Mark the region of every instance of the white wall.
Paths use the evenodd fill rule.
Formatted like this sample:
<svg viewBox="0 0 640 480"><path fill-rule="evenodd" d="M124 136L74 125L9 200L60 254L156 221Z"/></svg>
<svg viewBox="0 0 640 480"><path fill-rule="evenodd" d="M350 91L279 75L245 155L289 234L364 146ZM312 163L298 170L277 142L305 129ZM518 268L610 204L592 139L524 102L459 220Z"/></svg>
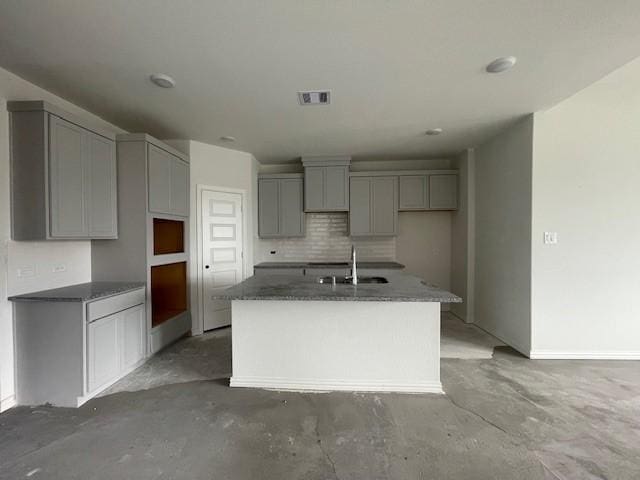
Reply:
<svg viewBox="0 0 640 480"><path fill-rule="evenodd" d="M116 127L46 91L0 68L0 398L1 402L0 411L10 407L14 401L14 362L13 339L13 317L11 304L5 299L11 295L85 282L91 280L90 241L78 242L54 241L44 242L15 242L10 240L9 185L9 126L6 102L10 100L47 100L80 117L91 124L110 129L118 133L123 131ZM17 270L28 266L34 270L33 277L23 278L17 277ZM62 264L66 265L66 273L52 273L53 267Z"/></svg>
<svg viewBox="0 0 640 480"><path fill-rule="evenodd" d="M529 115L475 150L475 252L475 322L483 328L525 354L529 354L531 335L531 191L533 116Z"/></svg>
<svg viewBox="0 0 640 480"><path fill-rule="evenodd" d="M533 327L532 356L542 358L640 358L640 180L640 60L639 58L549 110L535 115L533 178L533 226L532 233L533 277L532 323ZM558 245L543 245L543 231L558 231Z"/></svg>
<svg viewBox="0 0 640 480"><path fill-rule="evenodd" d="M475 184L474 153L473 149L469 149L452 159L452 167L458 169L458 210L451 214L451 291L463 299L463 303L451 304L451 311L462 320L469 323L473 322L475 260L474 256L475 248L473 237L475 217Z"/></svg>
<svg viewBox="0 0 640 480"><path fill-rule="evenodd" d="M445 290L450 290L451 256L451 212L403 212L399 213L398 235L396 239L396 260L405 265L405 272L419 277L431 284L436 285ZM448 305L444 304L442 309L449 310Z"/></svg>
<svg viewBox="0 0 640 480"><path fill-rule="evenodd" d="M251 275L253 265L255 236L257 221L257 201L256 197L257 181L257 161L251 154L194 141L184 142L169 141L172 145L190 155L191 200L190 245L191 258L190 275L191 301L192 317L193 321L192 330L195 335L202 332L201 314L199 304L197 277L198 270L197 251L197 224L200 214L197 210L197 185L243 190L246 194L247 203L244 212L247 217L247 222L245 260L245 274Z"/></svg>

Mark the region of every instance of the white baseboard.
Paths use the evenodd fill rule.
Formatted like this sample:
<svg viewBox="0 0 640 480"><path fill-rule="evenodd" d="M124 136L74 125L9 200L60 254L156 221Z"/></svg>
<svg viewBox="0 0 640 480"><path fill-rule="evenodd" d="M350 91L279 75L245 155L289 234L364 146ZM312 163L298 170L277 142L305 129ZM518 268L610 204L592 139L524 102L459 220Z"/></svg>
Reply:
<svg viewBox="0 0 640 480"><path fill-rule="evenodd" d="M156 353L163 348L177 340L189 331L191 327L191 320L189 312L185 312L151 329L149 333L149 354L152 355Z"/></svg>
<svg viewBox="0 0 640 480"><path fill-rule="evenodd" d="M566 360L640 360L640 351L614 352L584 352L569 352L542 350L532 350L529 355L529 358L533 359Z"/></svg>
<svg viewBox="0 0 640 480"><path fill-rule="evenodd" d="M15 395L11 395L1 400L0 401L0 412L3 412L17 405L16 397Z"/></svg>
<svg viewBox="0 0 640 480"><path fill-rule="evenodd" d="M366 381L362 382L347 380L317 380L282 378L252 377L241 377L233 376L230 380L230 387L249 387L275 390L323 392L334 391L344 391L400 393L428 393L443 394L441 382L419 382L396 383L381 381Z"/></svg>

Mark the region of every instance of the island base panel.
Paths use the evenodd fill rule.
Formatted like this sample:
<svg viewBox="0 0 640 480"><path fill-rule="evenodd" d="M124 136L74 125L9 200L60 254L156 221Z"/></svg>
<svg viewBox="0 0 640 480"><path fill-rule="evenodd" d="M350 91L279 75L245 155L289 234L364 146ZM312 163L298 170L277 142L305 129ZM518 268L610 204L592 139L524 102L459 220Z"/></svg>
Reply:
<svg viewBox="0 0 640 480"><path fill-rule="evenodd" d="M230 384L234 387L254 387L280 390L321 391L343 390L350 391L423 393L442 393L440 378L440 304L433 302L402 302L294 301L268 301L234 300L232 304L233 329L232 334L233 360L233 374Z"/></svg>

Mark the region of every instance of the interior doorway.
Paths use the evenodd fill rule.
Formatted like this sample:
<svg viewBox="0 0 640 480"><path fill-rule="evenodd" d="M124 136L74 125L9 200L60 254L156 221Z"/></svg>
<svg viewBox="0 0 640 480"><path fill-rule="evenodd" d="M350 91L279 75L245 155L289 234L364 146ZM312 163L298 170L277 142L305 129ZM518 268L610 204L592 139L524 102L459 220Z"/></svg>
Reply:
<svg viewBox="0 0 640 480"><path fill-rule="evenodd" d="M244 223L244 195L240 192L234 192L202 187L201 192L200 212L201 240L201 252L199 265L201 284L201 301L203 324L204 331L231 325L231 302L222 300L211 300L212 295L237 283L244 279L244 238L245 234Z"/></svg>

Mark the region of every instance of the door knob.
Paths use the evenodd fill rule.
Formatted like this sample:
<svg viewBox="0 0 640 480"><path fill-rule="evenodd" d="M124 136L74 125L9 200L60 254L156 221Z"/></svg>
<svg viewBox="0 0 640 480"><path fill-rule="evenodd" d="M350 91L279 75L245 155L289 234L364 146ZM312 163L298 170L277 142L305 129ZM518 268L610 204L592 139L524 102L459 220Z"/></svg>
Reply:
<svg viewBox="0 0 640 480"><path fill-rule="evenodd" d="M209 265L205 265L205 269L209 269L211 267Z"/></svg>

